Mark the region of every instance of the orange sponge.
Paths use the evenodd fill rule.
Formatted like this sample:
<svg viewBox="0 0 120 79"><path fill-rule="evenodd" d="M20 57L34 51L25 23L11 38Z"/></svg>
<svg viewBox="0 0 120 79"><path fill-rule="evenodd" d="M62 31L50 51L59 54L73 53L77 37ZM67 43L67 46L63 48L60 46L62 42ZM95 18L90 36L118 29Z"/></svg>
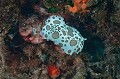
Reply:
<svg viewBox="0 0 120 79"><path fill-rule="evenodd" d="M87 4L88 0L74 0L73 4L74 2L74 7L68 6L69 11L73 13L79 12L80 10L80 13L87 12L88 12L90 11L86 9L87 7L86 2Z"/></svg>

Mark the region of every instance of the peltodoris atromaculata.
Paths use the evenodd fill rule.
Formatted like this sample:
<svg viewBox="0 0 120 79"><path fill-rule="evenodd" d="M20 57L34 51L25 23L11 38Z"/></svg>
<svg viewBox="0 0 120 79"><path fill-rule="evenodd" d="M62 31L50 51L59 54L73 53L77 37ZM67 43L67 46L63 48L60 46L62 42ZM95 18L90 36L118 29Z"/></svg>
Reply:
<svg viewBox="0 0 120 79"><path fill-rule="evenodd" d="M82 37L82 36L76 29L65 24L64 20L61 16L53 15L49 17L45 22L45 26L42 27L42 30L40 34L42 35L44 39L49 40L54 42L54 44L59 45L66 54L68 54L73 55L71 54L76 53L78 54L83 48L84 44L84 40L86 40L86 39Z"/></svg>

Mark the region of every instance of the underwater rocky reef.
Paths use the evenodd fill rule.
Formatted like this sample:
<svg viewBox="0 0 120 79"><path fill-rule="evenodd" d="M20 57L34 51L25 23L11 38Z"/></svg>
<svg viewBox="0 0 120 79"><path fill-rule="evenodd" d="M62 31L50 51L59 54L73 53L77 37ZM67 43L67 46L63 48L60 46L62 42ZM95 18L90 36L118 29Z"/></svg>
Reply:
<svg viewBox="0 0 120 79"><path fill-rule="evenodd" d="M0 0L0 79L120 79L120 0Z"/></svg>

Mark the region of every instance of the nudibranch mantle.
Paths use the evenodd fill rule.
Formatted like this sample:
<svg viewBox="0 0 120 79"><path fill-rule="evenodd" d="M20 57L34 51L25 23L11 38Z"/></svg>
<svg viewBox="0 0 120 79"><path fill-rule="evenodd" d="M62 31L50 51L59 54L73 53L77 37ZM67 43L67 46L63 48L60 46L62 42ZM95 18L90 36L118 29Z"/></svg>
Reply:
<svg viewBox="0 0 120 79"><path fill-rule="evenodd" d="M73 53L77 53L77 54L82 51L84 44L84 40L86 40L86 39L82 37L82 35L78 32L80 31L78 31L74 28L70 26L66 25L64 20L61 16L53 15L51 16L45 21L45 25L43 26L41 31L40 33L43 37L44 39L49 40L54 42L54 44L59 45L66 54L72 55Z"/></svg>

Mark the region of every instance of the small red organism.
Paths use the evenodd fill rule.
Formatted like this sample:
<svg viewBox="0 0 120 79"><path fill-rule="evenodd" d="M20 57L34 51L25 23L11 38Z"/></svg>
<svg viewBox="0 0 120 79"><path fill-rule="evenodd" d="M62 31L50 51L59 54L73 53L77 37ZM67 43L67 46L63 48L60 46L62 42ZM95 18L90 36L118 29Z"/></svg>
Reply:
<svg viewBox="0 0 120 79"><path fill-rule="evenodd" d="M60 72L59 68L55 65L51 65L49 66L48 67L48 73L52 79L56 79L60 74Z"/></svg>

